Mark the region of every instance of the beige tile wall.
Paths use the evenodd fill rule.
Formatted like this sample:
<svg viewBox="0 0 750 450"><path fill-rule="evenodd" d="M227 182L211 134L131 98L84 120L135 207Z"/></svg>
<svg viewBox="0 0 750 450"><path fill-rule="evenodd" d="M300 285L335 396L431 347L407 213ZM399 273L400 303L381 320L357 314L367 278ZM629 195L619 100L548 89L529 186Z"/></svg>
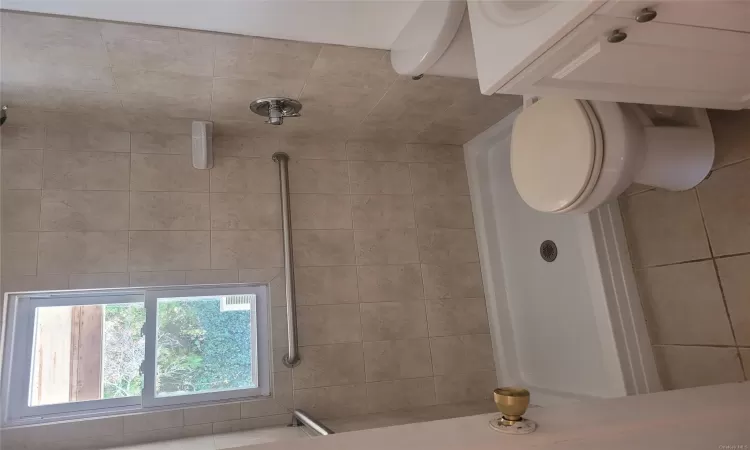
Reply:
<svg viewBox="0 0 750 450"><path fill-rule="evenodd" d="M712 174L694 189L683 192L671 192L634 186L620 200L628 241L660 375L665 388L673 389L746 380L750 374L750 132L750 111L710 111L710 117L716 142L716 156Z"/></svg>
<svg viewBox="0 0 750 450"><path fill-rule="evenodd" d="M2 14L2 96L10 115L2 130L2 285L6 291L245 282L271 283L274 344L281 349L286 342L279 213L277 168L269 156L278 149L292 155L290 167L301 343L305 363L292 373L275 360L277 400L187 411L138 419L154 429L141 430L127 418L80 426L80 434L58 435L58 431L75 429L76 425L13 432L18 441L31 432L30 447L87 448L125 440L154 440L252 427L289 419L284 413L296 404L323 418L486 398L494 384L494 368L474 363L487 354L487 340L462 337L489 334L482 302L483 292L462 152L461 145L521 105L519 96L481 96L476 80L426 76L418 81L392 72L386 51L6 12ZM303 102L303 117L272 128L247 110L252 99L285 94ZM190 123L194 120L214 121L215 167L209 171L194 170L190 160ZM465 347L461 371L440 370ZM428 141L431 145L393 143Z"/></svg>
<svg viewBox="0 0 750 450"><path fill-rule="evenodd" d="M59 131L50 136L51 148L84 151L103 140L110 139L110 149L129 148L126 134L113 136L109 133L80 137L65 130L65 126L86 123L137 132L189 130L191 120L212 120L217 131L255 136L301 135L306 137L333 136L341 140L381 140L385 135L391 141L463 144L521 105L519 97L504 95L485 96L480 93L476 80L427 76L417 82L408 76L398 76L391 67L388 51L212 33L45 16L3 11L2 15L2 82L3 104L9 106L9 119L15 123L54 125ZM258 97L285 96L299 99L304 106L301 120L286 120L284 127L267 127L263 119L249 112L248 105ZM184 137L168 138L132 134L132 147L143 153L185 154ZM180 183L178 191L192 191L207 182L199 177L172 180L160 179L156 183ZM143 157L131 163L157 168L171 159L159 156ZM83 171L118 162L102 155L87 159ZM321 149L316 156L344 160L344 148ZM36 161L30 153L24 158L6 157L17 165L36 165ZM237 147L233 156L247 156L254 149ZM29 189L35 189L38 178L25 179ZM69 165L78 166L68 155L58 155ZM69 186L74 181L57 178L56 182ZM151 190L164 190L164 184L150 186ZM122 181L115 177L95 183Z"/></svg>
<svg viewBox="0 0 750 450"><path fill-rule="evenodd" d="M297 279L299 334L303 364L291 371L274 361L274 399L164 412L102 420L106 427L68 424L82 434L58 436L58 428L4 432L4 442L40 447L83 448L110 442L137 442L236 430L286 422L293 405L323 419L491 398L495 374L462 150L459 146L248 138L218 135L215 167L209 171L194 170L184 148L190 144L186 136L111 132L99 129L66 130L68 138L55 128L21 128L5 125L2 130L3 174L11 173L3 182L3 288L8 291L25 290L246 282L271 283L275 360L282 356L286 343L277 168L268 155L279 149L290 149L292 217Z"/></svg>

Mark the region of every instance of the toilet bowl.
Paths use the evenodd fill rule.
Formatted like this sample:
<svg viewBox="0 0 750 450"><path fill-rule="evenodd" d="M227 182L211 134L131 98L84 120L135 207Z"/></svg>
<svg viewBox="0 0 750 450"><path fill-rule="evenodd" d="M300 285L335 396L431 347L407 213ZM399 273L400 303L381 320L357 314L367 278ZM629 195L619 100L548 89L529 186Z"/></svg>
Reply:
<svg viewBox="0 0 750 450"><path fill-rule="evenodd" d="M702 181L710 172L714 156L714 139L705 109L694 108L660 107L610 102L588 101L554 97L548 97L533 102L520 113L514 123L511 138L511 172L517 191L527 204L538 211L553 213L586 213L617 197L634 182L674 191L690 189Z"/></svg>
<svg viewBox="0 0 750 450"><path fill-rule="evenodd" d="M426 74L477 79L477 71L470 25L465 0L428 0L421 3L392 45L390 55L392 66L398 74L416 77Z"/></svg>

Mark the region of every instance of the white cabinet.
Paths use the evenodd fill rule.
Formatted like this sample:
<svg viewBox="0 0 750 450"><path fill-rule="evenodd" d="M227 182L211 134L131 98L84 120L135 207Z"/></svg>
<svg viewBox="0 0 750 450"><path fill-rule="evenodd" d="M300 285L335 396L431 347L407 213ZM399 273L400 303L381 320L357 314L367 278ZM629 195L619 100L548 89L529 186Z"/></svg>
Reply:
<svg viewBox="0 0 750 450"><path fill-rule="evenodd" d="M662 23L694 26L734 31L750 32L750 1L744 0L660 0L655 1L633 0L616 0L609 2L596 12L596 14L624 18L634 18L646 8L651 10L657 15L652 19L653 23Z"/></svg>
<svg viewBox="0 0 750 450"><path fill-rule="evenodd" d="M541 55L515 69L510 78L505 74L479 70L480 85L488 86L487 79L502 80L493 92L538 96L561 95L584 99L731 109L750 108L750 1L734 2L704 1L643 1L623 0L609 2L579 22L565 35L549 45ZM644 24L635 20L636 15L649 6L657 15ZM488 29L476 30L471 15L473 31L488 37ZM481 55L474 46L479 69Z"/></svg>
<svg viewBox="0 0 750 450"><path fill-rule="evenodd" d="M658 23L639 23L632 19L593 15L502 88L498 92L537 95L565 95L586 99L736 109L744 107L750 100L750 34L696 27ZM609 41L616 32L625 39L615 43Z"/></svg>

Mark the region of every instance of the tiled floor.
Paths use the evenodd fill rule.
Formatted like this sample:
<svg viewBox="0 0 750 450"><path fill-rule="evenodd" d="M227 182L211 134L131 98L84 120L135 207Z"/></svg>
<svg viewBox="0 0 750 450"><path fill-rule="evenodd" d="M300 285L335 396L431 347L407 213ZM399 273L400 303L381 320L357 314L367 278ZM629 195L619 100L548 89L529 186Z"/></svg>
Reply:
<svg viewBox="0 0 750 450"><path fill-rule="evenodd" d="M666 390L746 380L750 374L750 132L750 111L709 111L716 143L716 157L711 175L694 189L682 192L671 192L639 186L631 187L620 200L630 250L638 282L638 286L660 375Z"/></svg>

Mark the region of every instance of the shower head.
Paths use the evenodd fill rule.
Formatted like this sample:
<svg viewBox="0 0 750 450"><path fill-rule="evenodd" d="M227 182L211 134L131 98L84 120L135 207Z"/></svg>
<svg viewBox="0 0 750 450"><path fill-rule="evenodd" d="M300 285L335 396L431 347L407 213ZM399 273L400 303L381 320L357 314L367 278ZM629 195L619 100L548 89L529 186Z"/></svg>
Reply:
<svg viewBox="0 0 750 450"><path fill-rule="evenodd" d="M303 105L298 101L293 99L280 97L269 97L267 98L261 98L254 101L250 104L250 110L257 114L268 118L267 123L274 125L282 125L285 117L300 117L299 112Z"/></svg>

